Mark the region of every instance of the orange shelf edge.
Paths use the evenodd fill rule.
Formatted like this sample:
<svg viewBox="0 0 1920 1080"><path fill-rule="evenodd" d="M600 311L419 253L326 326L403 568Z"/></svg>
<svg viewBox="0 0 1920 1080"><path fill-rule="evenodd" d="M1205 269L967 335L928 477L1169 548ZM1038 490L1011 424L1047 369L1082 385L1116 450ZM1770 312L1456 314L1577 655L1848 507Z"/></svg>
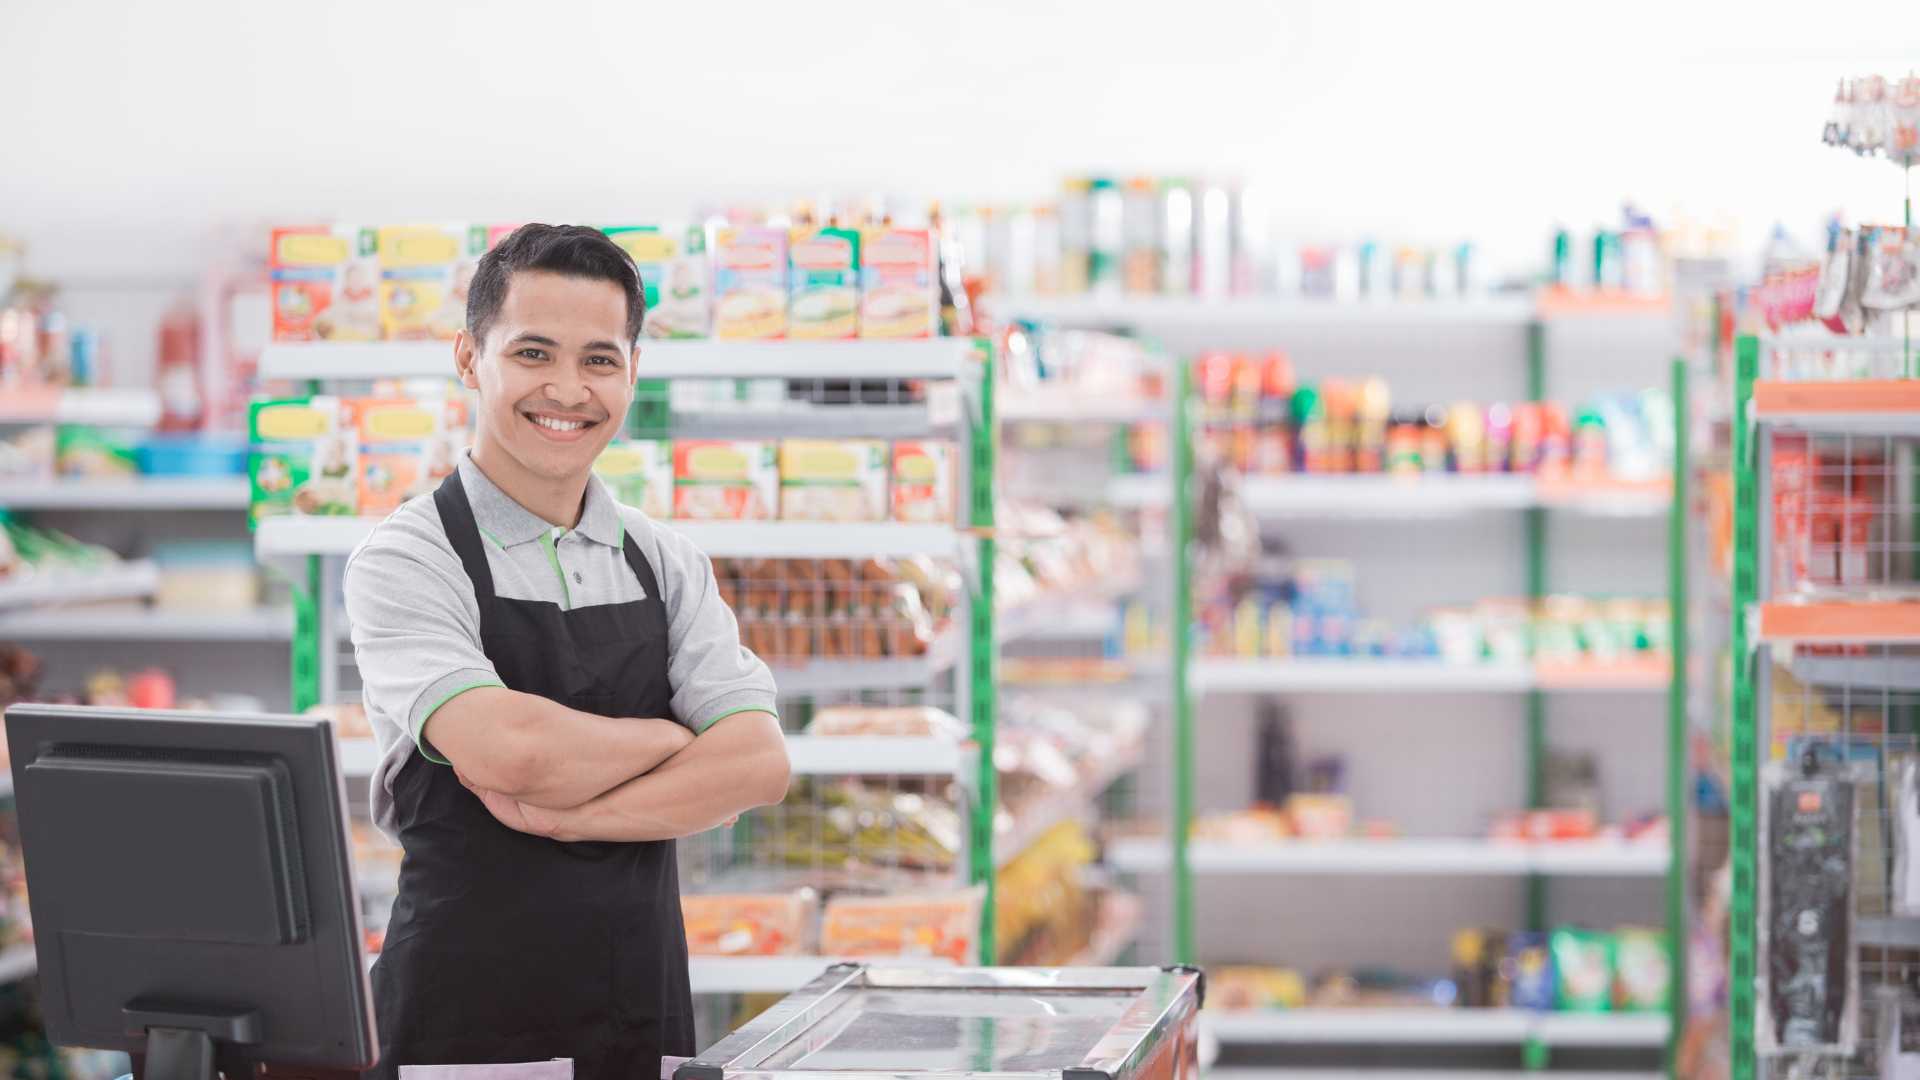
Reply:
<svg viewBox="0 0 1920 1080"><path fill-rule="evenodd" d="M1859 642L1920 640L1920 602L1823 602L1800 604L1774 603L1759 605L1758 636L1761 640L1821 640L1839 642Z"/></svg>
<svg viewBox="0 0 1920 1080"><path fill-rule="evenodd" d="M1575 290L1562 287L1551 287L1540 290L1536 297L1536 309L1541 316L1572 315L1642 314L1669 311L1672 307L1672 297L1665 294L1649 297L1618 290Z"/></svg>
<svg viewBox="0 0 1920 1080"><path fill-rule="evenodd" d="M1755 416L1818 413L1872 413L1881 414L1920 413L1920 379L1804 382L1765 380L1754 383L1753 408Z"/></svg>

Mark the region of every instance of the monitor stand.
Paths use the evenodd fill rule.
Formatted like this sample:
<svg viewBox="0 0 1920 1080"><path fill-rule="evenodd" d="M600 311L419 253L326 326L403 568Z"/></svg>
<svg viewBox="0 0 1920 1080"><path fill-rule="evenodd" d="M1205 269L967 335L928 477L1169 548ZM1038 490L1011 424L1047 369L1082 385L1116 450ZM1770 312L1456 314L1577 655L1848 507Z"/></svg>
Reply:
<svg viewBox="0 0 1920 1080"><path fill-rule="evenodd" d="M135 1064L135 1080L218 1080L217 1060L220 1048L256 1044L260 1037L260 1016L256 1010L218 1007L192 1006L137 1000L122 1008L126 1032L146 1037L145 1052Z"/></svg>

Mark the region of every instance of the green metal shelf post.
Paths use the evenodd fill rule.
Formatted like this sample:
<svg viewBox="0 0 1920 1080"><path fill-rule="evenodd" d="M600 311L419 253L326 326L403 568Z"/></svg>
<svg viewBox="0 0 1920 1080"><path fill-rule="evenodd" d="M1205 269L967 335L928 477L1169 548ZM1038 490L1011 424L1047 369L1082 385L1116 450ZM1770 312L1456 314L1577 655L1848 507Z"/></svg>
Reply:
<svg viewBox="0 0 1920 1080"><path fill-rule="evenodd" d="M1534 689L1528 692L1526 700L1526 789L1528 809L1541 809L1545 803L1546 703L1541 691ZM1526 576L1526 595L1535 605L1546 595L1546 512L1538 506L1525 510ZM1536 318L1527 326L1527 399L1532 402L1544 401L1546 394L1546 325ZM1530 875L1527 880L1526 915L1528 929L1537 932L1545 929L1547 900L1547 880L1539 875Z"/></svg>
<svg viewBox="0 0 1920 1080"><path fill-rule="evenodd" d="M1759 339L1744 335L1737 341L1733 427L1733 562L1731 646L1733 681L1730 725L1730 851L1732 883L1729 919L1729 1024L1731 1080L1754 1080L1757 1065L1755 1037L1756 984L1757 804L1757 769L1755 673L1747 618L1757 600L1758 490L1757 459L1750 422L1752 393L1758 369Z"/></svg>
<svg viewBox="0 0 1920 1080"><path fill-rule="evenodd" d="M1193 450L1191 434L1191 367L1183 360L1174 362L1170 443L1172 553L1173 597L1170 632L1170 672L1173 713L1173 801L1170 839L1175 933L1175 960L1186 965L1196 963L1193 875L1189 859L1189 840L1194 809L1193 798L1195 743L1193 700L1189 689L1193 615L1191 551L1194 529L1192 496Z"/></svg>
<svg viewBox="0 0 1920 1080"><path fill-rule="evenodd" d="M970 485L967 524L973 535L978 585L969 605L969 721L978 756L973 804L970 808L969 881L986 889L979 938L979 955L982 965L996 964L995 919L997 891L993 825L997 803L997 775L994 759L998 692L997 671L998 642L995 622L994 574L997 551L994 500L997 435L994 407L995 377L992 345L984 338L976 342L977 411L970 423Z"/></svg>
<svg viewBox="0 0 1920 1080"><path fill-rule="evenodd" d="M1686 1016L1685 972L1687 919L1688 721L1689 682L1688 655L1689 496L1691 475L1689 369L1685 358L1675 358L1672 367L1672 400L1674 412L1674 450L1672 466L1672 500L1669 512L1669 644L1671 668L1668 693L1667 796L1670 853L1666 889L1666 941L1670 974L1669 1027L1666 1055L1668 1077L1676 1077L1676 1052Z"/></svg>
<svg viewBox="0 0 1920 1080"><path fill-rule="evenodd" d="M291 654L291 708L294 713L302 713L320 702L321 672L321 634L320 605L326 601L322 595L323 559L315 554L303 559L303 571L290 589L294 620Z"/></svg>

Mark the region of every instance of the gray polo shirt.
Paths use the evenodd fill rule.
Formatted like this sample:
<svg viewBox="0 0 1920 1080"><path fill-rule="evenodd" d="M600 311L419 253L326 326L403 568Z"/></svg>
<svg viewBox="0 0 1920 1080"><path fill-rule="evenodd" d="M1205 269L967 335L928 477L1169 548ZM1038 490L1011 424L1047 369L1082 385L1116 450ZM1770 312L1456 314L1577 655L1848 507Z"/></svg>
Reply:
<svg viewBox="0 0 1920 1080"><path fill-rule="evenodd" d="M519 505L465 457L459 467L498 597L555 603L566 610L645 599L645 592L623 557L623 539L630 533L656 574L668 623L668 670L674 718L700 731L733 712L774 711L775 685L767 666L741 644L736 619L719 594L709 560L686 538L613 499L597 476L589 479L581 518L573 530L556 527ZM348 559L344 572L345 604L367 712L383 754L371 784L372 819L388 835L396 834L391 785L401 766L416 752L441 761L419 737L427 718L446 701L471 688L503 685L480 644L478 607L471 582L450 543L431 495L411 499L378 525Z"/></svg>

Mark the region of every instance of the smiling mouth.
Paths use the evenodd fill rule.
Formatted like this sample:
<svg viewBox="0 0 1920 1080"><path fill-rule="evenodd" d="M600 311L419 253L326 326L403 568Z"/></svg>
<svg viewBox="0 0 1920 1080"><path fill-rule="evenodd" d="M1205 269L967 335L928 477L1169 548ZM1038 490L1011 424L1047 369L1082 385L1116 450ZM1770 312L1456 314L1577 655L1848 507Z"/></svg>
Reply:
<svg viewBox="0 0 1920 1080"><path fill-rule="evenodd" d="M523 413L522 417L551 435L563 436L574 435L596 426L600 421L592 419L559 417L536 413Z"/></svg>

